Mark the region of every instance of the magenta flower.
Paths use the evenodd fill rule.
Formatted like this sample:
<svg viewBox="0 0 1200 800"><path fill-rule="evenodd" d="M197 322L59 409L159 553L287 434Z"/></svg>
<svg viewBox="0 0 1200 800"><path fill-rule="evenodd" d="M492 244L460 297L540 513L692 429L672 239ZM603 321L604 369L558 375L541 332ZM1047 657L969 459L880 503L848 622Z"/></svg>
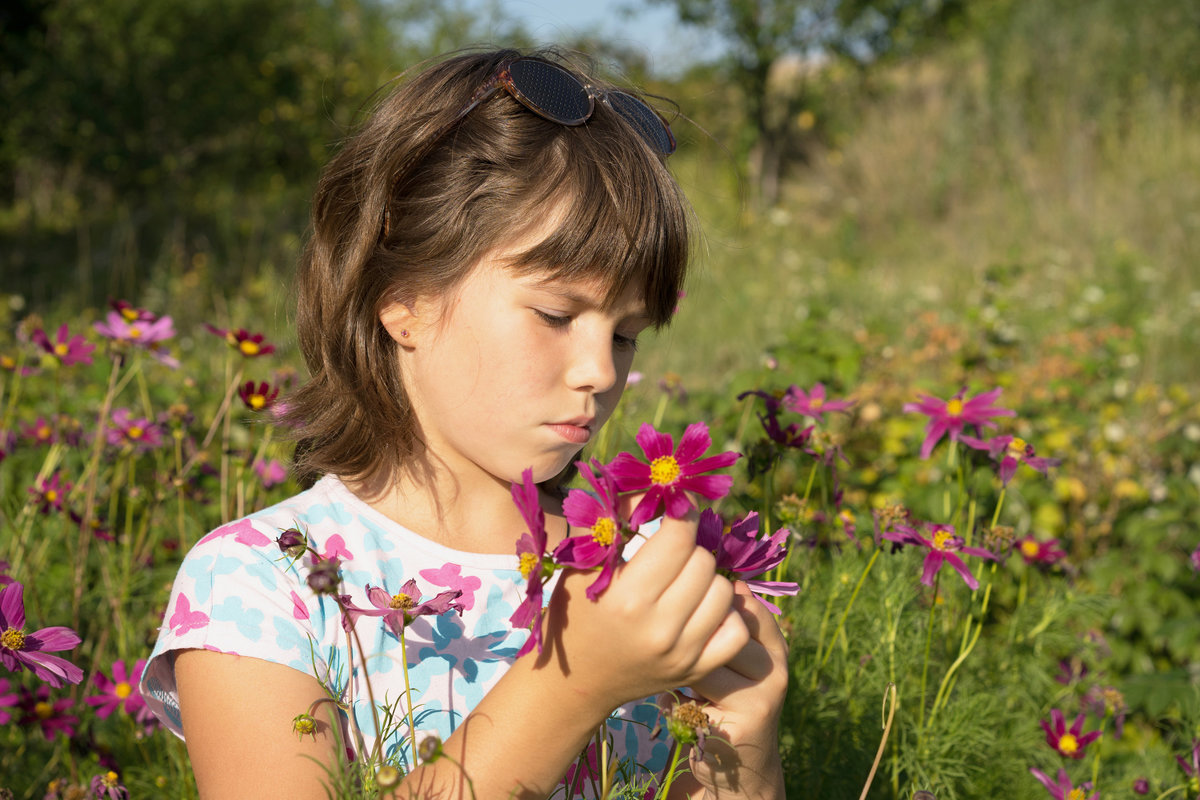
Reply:
<svg viewBox="0 0 1200 800"><path fill-rule="evenodd" d="M760 390L753 390L738 394L737 400L741 400L750 395L754 395L763 399L767 410L757 415L769 439L782 446L804 450L811 453L808 447L815 425L802 428L799 423L791 423L784 428L779 419L779 413L783 404L783 397L772 393Z"/></svg>
<svg viewBox="0 0 1200 800"><path fill-rule="evenodd" d="M1085 798L1085 794L1090 787L1089 782L1076 787L1072 784L1065 769L1060 768L1057 777L1057 781L1052 781L1044 772L1030 766L1030 771L1046 788L1054 800L1095 800L1099 797L1097 792Z"/></svg>
<svg viewBox="0 0 1200 800"><path fill-rule="evenodd" d="M517 654L518 658L536 647L541 652L543 642L542 633L543 602L546 565L545 553L548 541L544 515L540 506L538 489L532 478L532 469L526 469L522 474L522 483L511 483L511 495L527 526L527 530L517 542L517 553L520 571L527 584L525 598L510 617L510 623L514 629L531 628L531 634Z"/></svg>
<svg viewBox="0 0 1200 800"><path fill-rule="evenodd" d="M997 473L1005 487L1017 471L1019 464L1025 464L1046 476L1048 469L1062 464L1060 459L1037 457L1033 446L1019 437L1004 435L993 437L985 440L965 435L961 435L958 439L971 448L987 452L997 463Z"/></svg>
<svg viewBox="0 0 1200 800"><path fill-rule="evenodd" d="M244 357L251 358L267 355L274 352L275 346L265 342L263 334L258 333L252 334L244 329L229 330L218 328L205 322L205 327L212 333L225 339L226 343Z"/></svg>
<svg viewBox="0 0 1200 800"><path fill-rule="evenodd" d="M1052 539L1045 541L1038 541L1032 536L1026 536L1016 541L1016 547L1027 564L1053 565L1064 559L1066 554L1058 545L1059 539Z"/></svg>
<svg viewBox="0 0 1200 800"><path fill-rule="evenodd" d="M107 773L94 775L89 785L90 796L96 800L128 800L129 796L128 790L120 783L118 773L110 769Z"/></svg>
<svg viewBox="0 0 1200 800"><path fill-rule="evenodd" d="M552 559L561 566L587 570L601 567L600 574L586 590L587 597L594 601L608 587L615 569L620 560L625 542L623 527L617 507L619 493L612 473L597 461L593 461L591 466L582 462L577 462L580 472L596 494L573 488L563 502L563 511L567 520L573 527L588 529L590 533L565 539L553 550Z"/></svg>
<svg viewBox="0 0 1200 800"><path fill-rule="evenodd" d="M767 538L759 538L759 521L757 512L751 512L741 520L731 525L726 525L719 515L710 509L701 511L697 532L697 544L716 555L717 570L731 579L744 581L762 604L776 614L782 613L779 608L765 599L764 595L777 596L794 596L798 591L798 583L758 580L757 577L773 569L783 562L787 554L786 543L791 532L785 527Z"/></svg>
<svg viewBox="0 0 1200 800"><path fill-rule="evenodd" d="M254 381L248 381L243 385L239 387L238 394L246 407L252 411L259 411L272 407L280 391L278 387L272 387L266 382L261 382L256 385Z"/></svg>
<svg viewBox="0 0 1200 800"><path fill-rule="evenodd" d="M18 705L20 697L13 689L13 687L7 679L0 679L0 725L6 724L12 720L13 716L6 709L11 708Z"/></svg>
<svg viewBox="0 0 1200 800"><path fill-rule="evenodd" d="M11 372L18 373L18 362L16 358L6 353L0 353L0 370ZM19 375L23 377L37 373L36 368L28 366L21 366L19 370Z"/></svg>
<svg viewBox="0 0 1200 800"><path fill-rule="evenodd" d="M35 329L31 335L31 340L63 366L69 366L80 363L89 365L93 362L90 354L95 350L95 345L87 343L83 335L70 336L67 324L63 324L57 331L55 339L51 341L43 329Z"/></svg>
<svg viewBox="0 0 1200 800"><path fill-rule="evenodd" d="M73 705L70 697L51 702L49 688L41 685L34 693L22 688L19 704L23 713L20 723L26 725L37 723L41 728L45 739L52 740L60 731L69 737L75 734L75 726L80 722L77 716L66 713Z"/></svg>
<svg viewBox="0 0 1200 800"><path fill-rule="evenodd" d="M60 651L72 649L80 643L80 637L71 629L59 626L50 627L28 633L24 631L26 621L23 599L23 584L15 580L0 590L0 661L9 671L16 672L23 668L31 670L38 678L55 687L61 687L64 682L79 683L83 676L82 670L60 657L49 655L49 651Z"/></svg>
<svg viewBox="0 0 1200 800"><path fill-rule="evenodd" d="M106 439L109 445L121 447L130 447L136 452L145 452L161 446L164 442L160 426L143 417L135 418L129 408L117 408L112 413L110 423L106 433Z"/></svg>
<svg viewBox="0 0 1200 800"><path fill-rule="evenodd" d="M961 553L983 558L994 559L995 555L984 549L964 546L963 539L955 534L953 526L941 524L920 523L933 537L928 539L914 527L904 524L896 523L893 529L881 531L881 537L903 545L919 545L927 548L928 552L924 561L921 582L927 586L933 586L934 579L944 563L949 563L960 575L971 590L978 589L978 582L968 569L957 553Z"/></svg>
<svg viewBox="0 0 1200 800"><path fill-rule="evenodd" d="M1194 571L1200 572L1200 544L1193 551L1190 556L1190 562Z"/></svg>
<svg viewBox="0 0 1200 800"><path fill-rule="evenodd" d="M259 478L264 489L270 489L286 480L287 476L287 469L280 461L273 459L265 461L260 459L253 462L252 469Z"/></svg>
<svg viewBox="0 0 1200 800"><path fill-rule="evenodd" d="M1101 731L1097 730L1083 735L1082 730L1086 715L1082 713L1078 714L1069 730L1066 727L1063 713L1058 709L1052 709L1051 714L1051 723L1041 719L1040 723L1046 734L1047 744L1062 755L1076 760L1082 759L1085 753L1086 746L1101 736Z"/></svg>
<svg viewBox="0 0 1200 800"><path fill-rule="evenodd" d="M403 584L399 592L393 595L380 587L366 586L367 598L376 609L358 609L347 604L344 606L352 615L382 616L385 624L395 636L402 637L404 629L419 616L432 615L436 616L454 610L461 614L462 608L456 599L462 595L462 589L443 591L425 602L421 602L422 595L414 578Z"/></svg>
<svg viewBox="0 0 1200 800"><path fill-rule="evenodd" d="M1200 738L1193 741L1191 752L1183 755L1176 755L1176 759L1179 765L1187 777L1193 781L1200 780Z"/></svg>
<svg viewBox="0 0 1200 800"><path fill-rule="evenodd" d="M128 670L124 661L120 660L113 662L111 681L99 670L93 677L93 681L101 693L85 698L86 703L96 708L96 716L105 720L120 707L129 716L140 717L146 708L145 702L137 687L146 663L146 659L140 659L134 665L132 671Z"/></svg>
<svg viewBox="0 0 1200 800"><path fill-rule="evenodd" d="M732 476L704 474L728 466L740 457L738 453L728 452L706 458L701 458L712 443L707 426L701 421L688 426L675 449L672 436L657 432L650 424L642 424L636 439L647 458L644 462L625 452L620 453L608 467L620 491L647 491L631 515L628 525L635 530L647 521L655 517L664 505L667 517L680 518L695 506L687 493L694 492L714 501L727 494L732 484Z"/></svg>
<svg viewBox="0 0 1200 800"><path fill-rule="evenodd" d="M48 420L42 417L38 417L34 423L22 426L21 431L21 437L36 445L49 445L54 443L57 439L53 424Z"/></svg>
<svg viewBox="0 0 1200 800"><path fill-rule="evenodd" d="M991 405L1001 393L1001 388L986 392L964 401L965 387L947 401L924 394L919 402L904 404L904 412L919 412L931 417L926 429L927 433L921 449L921 458L928 459L936 443L948 433L951 441L958 441L965 425L972 425L979 429L985 427L996 427L991 418L1006 416L1015 416L1015 411Z"/></svg>
<svg viewBox="0 0 1200 800"><path fill-rule="evenodd" d="M824 383L817 382L809 394L795 385L790 386L784 396L782 402L785 407L794 412L814 419L818 421L823 421L823 415L827 412L847 412L853 405L855 401L851 399L841 400L828 400Z"/></svg>
<svg viewBox="0 0 1200 800"><path fill-rule="evenodd" d="M59 473L55 472L51 477L42 480L37 486L27 488L38 506L39 512L45 515L53 511L61 512L64 507L64 502L68 493L72 487L71 483L61 482Z"/></svg>
<svg viewBox="0 0 1200 800"><path fill-rule="evenodd" d="M125 310L110 311L105 320L94 323L94 330L101 335L119 342L127 343L147 350L158 361L172 368L179 368L180 362L170 354L163 342L175 336L172 317L168 316L158 317L151 313L125 304Z"/></svg>

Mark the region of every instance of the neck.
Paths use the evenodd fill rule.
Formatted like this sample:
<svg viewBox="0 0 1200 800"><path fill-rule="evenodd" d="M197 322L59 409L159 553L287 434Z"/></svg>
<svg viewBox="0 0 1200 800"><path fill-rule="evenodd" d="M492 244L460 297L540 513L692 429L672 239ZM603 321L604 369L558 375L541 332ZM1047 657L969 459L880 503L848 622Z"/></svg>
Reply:
<svg viewBox="0 0 1200 800"><path fill-rule="evenodd" d="M349 489L375 510L425 538L456 550L479 553L511 554L516 552L516 543L527 527L512 498L509 485L489 475L468 481L426 464L419 471L405 470L392 477L369 482L345 481ZM551 549L567 534L567 524L561 513L561 501L542 491L540 495Z"/></svg>

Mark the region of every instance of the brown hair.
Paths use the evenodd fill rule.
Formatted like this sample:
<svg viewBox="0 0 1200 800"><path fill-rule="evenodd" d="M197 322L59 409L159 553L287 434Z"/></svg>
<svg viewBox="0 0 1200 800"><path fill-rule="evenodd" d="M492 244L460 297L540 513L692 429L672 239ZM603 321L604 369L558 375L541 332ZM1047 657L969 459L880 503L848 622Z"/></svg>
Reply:
<svg viewBox="0 0 1200 800"><path fill-rule="evenodd" d="M460 119L455 118L503 62L521 54L507 51L460 54L424 69L386 95L325 168L313 199L311 236L298 267L297 340L312 377L289 399L283 419L297 441L295 470L304 483L325 472L362 480L387 477L424 450L401 378L395 342L384 329L378 315L388 304L446 295L484 255L511 241L556 208L564 221L556 231L515 259L515 270L546 272L550 278L593 279L607 287L606 302L614 302L630 281L641 280L649 313L656 328L668 323L685 276L691 236L690 208L662 161L624 119L600 102L586 124L573 128L545 120L501 90ZM534 54L564 64L592 86L605 86L554 50Z"/></svg>

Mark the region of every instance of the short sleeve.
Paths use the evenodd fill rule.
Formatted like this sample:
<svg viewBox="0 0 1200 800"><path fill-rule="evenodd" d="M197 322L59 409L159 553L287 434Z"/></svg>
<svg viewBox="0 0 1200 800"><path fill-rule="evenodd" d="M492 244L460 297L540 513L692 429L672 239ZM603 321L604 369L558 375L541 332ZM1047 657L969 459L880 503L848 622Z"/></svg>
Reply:
<svg viewBox="0 0 1200 800"><path fill-rule="evenodd" d="M292 559L280 551L271 536L279 533L261 522L245 519L220 527L199 541L185 557L175 580L158 639L142 677L141 691L151 711L171 730L182 737L182 726L174 668L175 655L182 650L201 649L261 659L298 669L329 686L330 661L334 659L327 644L329 626L340 624L336 603L312 594Z"/></svg>

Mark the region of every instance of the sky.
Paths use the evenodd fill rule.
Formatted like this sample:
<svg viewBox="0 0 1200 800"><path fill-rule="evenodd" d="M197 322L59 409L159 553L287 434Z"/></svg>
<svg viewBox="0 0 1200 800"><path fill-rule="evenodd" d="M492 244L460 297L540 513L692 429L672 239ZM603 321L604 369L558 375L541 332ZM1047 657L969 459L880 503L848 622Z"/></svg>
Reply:
<svg viewBox="0 0 1200 800"><path fill-rule="evenodd" d="M652 6L636 0L505 0L501 5L505 15L520 22L526 31L540 43L560 42L586 35L597 36L639 51L645 55L653 73L667 74L678 69L693 58L702 41L700 35L679 25L671 8L659 5ZM485 6L484 0L471 0L472 5Z"/></svg>

